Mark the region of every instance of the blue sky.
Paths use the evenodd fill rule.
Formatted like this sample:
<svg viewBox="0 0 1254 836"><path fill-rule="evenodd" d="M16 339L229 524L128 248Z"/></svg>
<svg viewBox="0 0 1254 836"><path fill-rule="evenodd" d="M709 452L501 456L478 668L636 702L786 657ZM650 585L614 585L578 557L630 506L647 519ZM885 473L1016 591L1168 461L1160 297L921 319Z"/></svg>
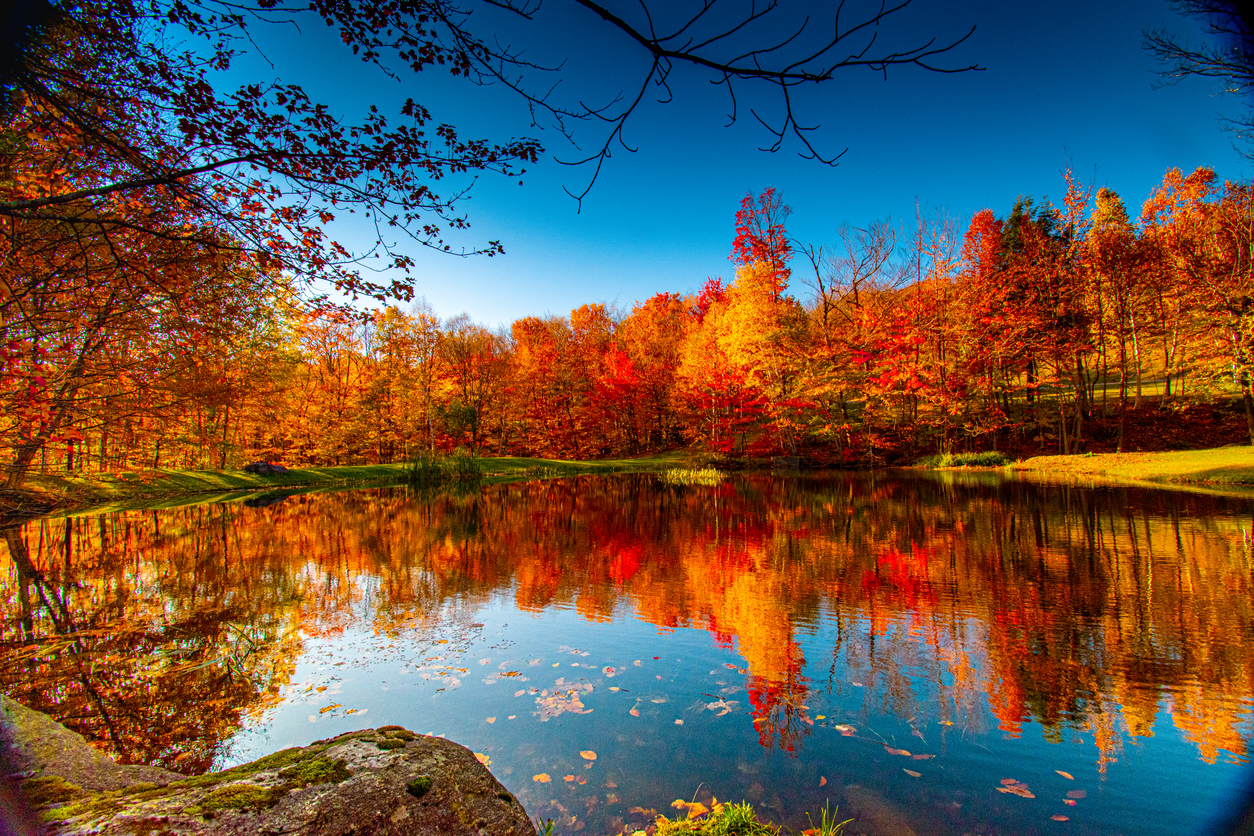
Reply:
<svg viewBox="0 0 1254 836"><path fill-rule="evenodd" d="M507 255L464 259L418 251L416 289L442 317L465 313L491 328L526 315L563 314L584 303L600 302L626 309L657 292L694 293L709 275L730 279L735 210L744 196L773 185L792 209L788 231L804 243L832 244L839 224L913 219L916 201L965 221L983 207L1004 216L1018 195L1062 197L1062 169L1069 162L1084 182L1118 191L1133 216L1169 167L1213 166L1224 179L1247 178L1251 168L1218 125L1218 115L1238 113L1240 102L1215 95L1216 85L1200 78L1162 87L1153 57L1141 48L1142 29L1164 26L1199 44L1205 36L1196 22L1176 16L1163 0L1026 3L913 0L911 7L880 28L893 43L912 45L933 36L953 39L975 24L976 32L952 54L952 65L980 64L984 71L946 76L902 66L883 76L857 67L804 94L799 107L804 119L822 124L815 141L826 151L848 149L835 168L798 158L795 142L774 154L758 151L771 138L744 112L746 103L771 108L772 98L742 89L742 120L727 129L728 96L699 73L677 68L671 104L645 104L628 125L627 138L637 153L615 152L579 212L562 187L580 192L590 172L556 164L579 155L554 129L532 127L524 103L500 88L476 88L431 72L394 81L350 58L325 31L271 33L265 49L286 80L294 62L309 93L349 113L371 101L386 110L410 95L465 135L499 139L527 135L540 137L549 151L522 184L493 175L480 177L464 207L473 226L466 243L501 239ZM639 83L644 59L620 34L569 0L546 0L543 16L531 27L512 26L501 34L541 63L566 61L555 96L601 101ZM781 2L796 13L810 13L814 25L829 25L831 2ZM580 126L577 138L587 144L598 140L593 126ZM342 237L355 243L358 233L346 229Z"/></svg>

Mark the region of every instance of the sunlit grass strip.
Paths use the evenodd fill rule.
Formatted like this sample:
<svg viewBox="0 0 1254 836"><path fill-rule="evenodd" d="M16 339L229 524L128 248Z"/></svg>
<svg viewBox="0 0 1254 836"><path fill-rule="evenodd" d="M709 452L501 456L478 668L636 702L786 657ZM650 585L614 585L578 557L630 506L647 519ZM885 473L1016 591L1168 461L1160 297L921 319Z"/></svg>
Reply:
<svg viewBox="0 0 1254 836"><path fill-rule="evenodd" d="M668 469L659 474L664 482L674 485L698 485L711 486L719 484L726 479L727 474L714 468L703 468L701 469Z"/></svg>
<svg viewBox="0 0 1254 836"><path fill-rule="evenodd" d="M1013 469L1053 476L1081 476L1107 479L1152 482L1254 486L1254 447L1242 445L1200 450L1133 453L1087 454L1061 456L1037 456L1015 464Z"/></svg>

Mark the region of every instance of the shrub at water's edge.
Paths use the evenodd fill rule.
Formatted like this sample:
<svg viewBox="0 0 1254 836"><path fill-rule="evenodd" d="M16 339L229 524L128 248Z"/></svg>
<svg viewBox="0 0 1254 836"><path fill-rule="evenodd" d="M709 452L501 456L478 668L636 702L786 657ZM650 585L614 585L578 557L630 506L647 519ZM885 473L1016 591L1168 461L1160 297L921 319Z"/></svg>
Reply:
<svg viewBox="0 0 1254 836"><path fill-rule="evenodd" d="M419 488L429 488L451 483L476 483L484 477L484 469L481 460L461 447L451 454L424 454L414 459L405 471L405 479L411 486Z"/></svg>
<svg viewBox="0 0 1254 836"><path fill-rule="evenodd" d="M1010 464L1010 460L1003 454L997 451L987 451L970 453L941 453L926 457L917 461L915 466L931 468L962 467L1003 467Z"/></svg>

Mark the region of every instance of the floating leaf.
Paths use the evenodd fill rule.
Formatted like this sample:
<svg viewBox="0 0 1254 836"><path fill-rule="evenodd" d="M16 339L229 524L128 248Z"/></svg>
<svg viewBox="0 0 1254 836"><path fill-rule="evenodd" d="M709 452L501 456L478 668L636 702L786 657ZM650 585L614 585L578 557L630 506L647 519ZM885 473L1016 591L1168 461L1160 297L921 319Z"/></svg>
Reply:
<svg viewBox="0 0 1254 836"><path fill-rule="evenodd" d="M567 782L575 782L575 777L572 773L567 775L563 776L563 780Z"/></svg>
<svg viewBox="0 0 1254 836"><path fill-rule="evenodd" d="M501 677L515 677L521 675L521 671L505 671L500 674ZM462 668L458 670L463 670Z"/></svg>
<svg viewBox="0 0 1254 836"><path fill-rule="evenodd" d="M820 780L819 785L822 786L826 785L827 781L827 780L824 776L820 776Z"/></svg>
<svg viewBox="0 0 1254 836"><path fill-rule="evenodd" d="M551 777L546 773L540 773L533 776L533 781L540 783L547 783L551 781Z"/></svg>
<svg viewBox="0 0 1254 836"><path fill-rule="evenodd" d="M607 666L602 668L602 672L605 676L609 677L613 677L617 672L615 668L611 666Z"/></svg>
<svg viewBox="0 0 1254 836"><path fill-rule="evenodd" d="M1066 793L1067 798L1074 799L1082 799L1086 797L1086 791L1081 789L1082 790L1071 790Z"/></svg>
<svg viewBox="0 0 1254 836"><path fill-rule="evenodd" d="M826 715L816 715L815 718L817 720L822 720L826 719Z"/></svg>
<svg viewBox="0 0 1254 836"><path fill-rule="evenodd" d="M581 785L587 785L587 780L584 776L579 776L576 780L577 783Z"/></svg>
<svg viewBox="0 0 1254 836"><path fill-rule="evenodd" d="M1058 814L1053 814L1050 818L1055 821L1068 821L1069 817L1064 815Z"/></svg>
<svg viewBox="0 0 1254 836"><path fill-rule="evenodd" d="M581 757L585 759L585 760L594 761L597 759L597 755L595 751L589 750L584 750L580 752Z"/></svg>
<svg viewBox="0 0 1254 836"><path fill-rule="evenodd" d="M475 758L482 764L485 766L490 766L492 762L490 757L484 753L474 753Z"/></svg>
<svg viewBox="0 0 1254 836"><path fill-rule="evenodd" d="M507 719L510 720L512 720L516 718L516 715L509 715Z"/></svg>
<svg viewBox="0 0 1254 836"><path fill-rule="evenodd" d="M1056 773L1061 776L1068 780L1074 780L1074 777L1069 773L1065 771L1059 770L1055 770Z"/></svg>
<svg viewBox="0 0 1254 836"><path fill-rule="evenodd" d="M1069 806L1074 807L1077 805L1077 801L1070 799L1065 799L1063 803Z"/></svg>
<svg viewBox="0 0 1254 836"><path fill-rule="evenodd" d="M520 689L514 693L514 696L517 697L524 695L526 693L525 689Z"/></svg>
<svg viewBox="0 0 1254 836"><path fill-rule="evenodd" d="M928 760L937 757L933 754L926 754L920 753L918 754L914 754L910 757L915 760Z"/></svg>
<svg viewBox="0 0 1254 836"><path fill-rule="evenodd" d="M1012 778L1008 778L1001 781L1003 786L997 787L998 791L1003 793L1012 794L1031 799L1036 797L1029 789L1027 784Z"/></svg>
<svg viewBox="0 0 1254 836"><path fill-rule="evenodd" d="M910 757L911 753L907 750L901 749L897 749L885 745L885 751L889 754Z"/></svg>
<svg viewBox="0 0 1254 836"><path fill-rule="evenodd" d="M903 769L904 772L909 775L916 778L921 777L921 773L913 770L907 769Z"/></svg>
<svg viewBox="0 0 1254 836"><path fill-rule="evenodd" d="M639 717L640 713L637 708L633 707L633 708L628 711L631 716Z"/></svg>
<svg viewBox="0 0 1254 836"><path fill-rule="evenodd" d="M622 690L620 687L616 686L611 686L607 689L614 692L616 692Z"/></svg>
<svg viewBox="0 0 1254 836"><path fill-rule="evenodd" d="M676 719L674 722L675 725L680 725L681 727L684 723L685 722L681 719Z"/></svg>
<svg viewBox="0 0 1254 836"><path fill-rule="evenodd" d="M337 708L341 707L342 704L333 704L319 710L319 714L324 714L328 712L332 711Z"/></svg>

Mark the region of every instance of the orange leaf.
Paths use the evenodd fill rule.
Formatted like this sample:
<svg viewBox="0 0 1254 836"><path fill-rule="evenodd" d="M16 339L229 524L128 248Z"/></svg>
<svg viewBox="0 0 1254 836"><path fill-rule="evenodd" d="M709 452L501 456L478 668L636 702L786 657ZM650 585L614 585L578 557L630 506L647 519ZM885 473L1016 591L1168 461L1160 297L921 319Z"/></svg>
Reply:
<svg viewBox="0 0 1254 836"><path fill-rule="evenodd" d="M1067 772L1060 770L1055 770L1057 774L1058 774L1068 780L1074 780L1073 776Z"/></svg>
<svg viewBox="0 0 1254 836"><path fill-rule="evenodd" d="M485 719L487 723L491 724L495 723L496 717L489 717Z"/></svg>
<svg viewBox="0 0 1254 836"><path fill-rule="evenodd" d="M921 777L921 773L913 770L907 769L903 769L904 772L909 775L916 778Z"/></svg>
<svg viewBox="0 0 1254 836"><path fill-rule="evenodd" d="M824 776L820 776L820 780L819 785L822 786L826 785L827 781L827 780Z"/></svg>
<svg viewBox="0 0 1254 836"><path fill-rule="evenodd" d="M1051 815L1051 819L1055 821L1068 821L1069 817L1059 814Z"/></svg>
<svg viewBox="0 0 1254 836"><path fill-rule="evenodd" d="M563 776L563 780L567 782L575 782L575 776L571 774Z"/></svg>
<svg viewBox="0 0 1254 836"><path fill-rule="evenodd" d="M580 752L581 757L585 759L585 760L594 761L597 759L597 755L595 751L589 750L584 750Z"/></svg>
<svg viewBox="0 0 1254 836"><path fill-rule="evenodd" d="M547 783L551 781L551 777L546 773L541 773L533 776L533 781L540 783Z"/></svg>
<svg viewBox="0 0 1254 836"><path fill-rule="evenodd" d="M897 755L909 757L911 754L908 750L900 749L896 749L885 745L885 751L892 755Z"/></svg>

